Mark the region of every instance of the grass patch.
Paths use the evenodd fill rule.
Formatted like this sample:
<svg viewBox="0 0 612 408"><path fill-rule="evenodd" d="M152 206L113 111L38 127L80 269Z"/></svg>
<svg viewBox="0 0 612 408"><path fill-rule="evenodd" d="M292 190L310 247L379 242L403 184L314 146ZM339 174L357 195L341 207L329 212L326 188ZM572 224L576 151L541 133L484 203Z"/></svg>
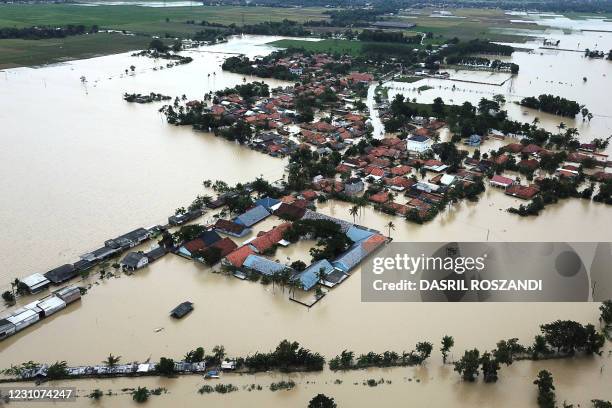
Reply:
<svg viewBox="0 0 612 408"><path fill-rule="evenodd" d="M268 21L280 21L290 19L296 21L319 20L328 18L323 14L324 8L289 8L214 6L174 7L157 8L127 5L86 7L68 4L0 4L0 27L29 27L38 25L55 26L72 24L89 26L98 25L100 29L126 30L138 34L137 36L124 36L117 34L101 34L44 40L20 40L16 39L0 40L0 68L47 64L65 60L84 58L128 51L145 47L150 41L150 36L186 37L204 28L196 24L186 24L187 19L197 22L204 20L225 24L253 24Z"/></svg>
<svg viewBox="0 0 612 408"><path fill-rule="evenodd" d="M58 39L32 40L10 39L0 39L0 69L12 68L22 66L33 66L75 59L88 58L144 48L149 44L150 38L143 36L128 36L117 34L98 33L90 35L75 36Z"/></svg>
<svg viewBox="0 0 612 408"><path fill-rule="evenodd" d="M421 46L414 44L388 43L366 42L351 40L326 39L318 41L290 40L284 39L268 43L270 45L280 48L300 48L310 52L334 54L347 54L355 57L364 56L366 53L363 46L371 46L375 49L382 46L391 46L398 51L404 50L411 53L414 48L418 48Z"/></svg>
<svg viewBox="0 0 612 408"><path fill-rule="evenodd" d="M402 76L394 79L395 82L412 83L417 82L423 79L422 77L410 76Z"/></svg>
<svg viewBox="0 0 612 408"><path fill-rule="evenodd" d="M362 55L362 49L363 43L359 41L355 41L331 39L327 39L319 41L289 40L285 39L272 42L268 44L278 48L301 48L307 51L319 53L326 53L335 54L333 53L348 54L354 56Z"/></svg>
<svg viewBox="0 0 612 408"><path fill-rule="evenodd" d="M125 5L111 6L96 6L88 7L65 4L34 4L30 5L0 5L0 27L27 27L37 25L52 25L83 24L88 26L96 24L102 28L110 28L120 30L127 30L142 33L160 35L167 33L172 34L188 34L203 29L199 25L184 24L188 20L193 20L197 22L204 20L217 23L228 24L252 24L268 21L280 21L287 19L302 22L308 20L321 20L327 18L322 13L325 8L302 8L298 9L261 7L207 6L183 7L146 7Z"/></svg>

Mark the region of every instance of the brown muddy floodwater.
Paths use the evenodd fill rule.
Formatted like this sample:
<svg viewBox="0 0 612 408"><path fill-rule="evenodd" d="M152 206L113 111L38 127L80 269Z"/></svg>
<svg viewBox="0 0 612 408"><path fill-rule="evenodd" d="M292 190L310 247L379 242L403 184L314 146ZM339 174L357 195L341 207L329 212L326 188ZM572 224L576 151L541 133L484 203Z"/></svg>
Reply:
<svg viewBox="0 0 612 408"><path fill-rule="evenodd" d="M228 375L214 382L232 383L242 388L231 395L199 395L196 390L205 382L198 376L163 379L153 378L69 381L60 384L77 387L83 395L96 388L121 393L122 388L141 386L167 388L170 393L149 398L151 408L171 405L226 407L305 407L312 396L321 392L335 397L340 407L441 407L535 407L536 392L532 382L540 368L552 370L559 400L586 405L592 398L612 399L609 346L601 357L542 362L518 362L500 371L501 380L493 385L462 383L449 366L442 367L438 350L440 338L447 333L455 337L454 359L469 347L491 350L499 339L518 337L522 343L530 344L540 324L560 318L597 323L597 303L479 304L361 303L359 270L310 310L289 301L282 289L234 279L171 254L133 275L103 280L93 275L87 281L93 285L82 301L0 343L0 368L30 360L45 362L65 360L72 365L101 362L109 353L122 356L122 362L181 356L199 345L209 351L219 343L233 356L269 350L286 337L330 358L346 349L362 352L413 349L417 341L431 341L437 347L425 367L359 371L343 373ZM188 52L196 59L192 64L153 72L154 61L122 54L37 69L17 69L0 73L0 136L3 147L0 151L0 287L14 277L45 270L69 260L130 228L162 222L178 206L187 204L201 189L203 179L221 179L231 183L248 180L260 174L272 180L282 177L284 162L205 134L167 125L156 111L161 104L133 105L122 102L122 92L154 92L198 98L206 92L242 82L241 76L221 72L222 54L197 51ZM503 211L518 202L495 190L488 190L478 203L461 203L422 227L366 208L356 222L386 232L385 224L393 220L397 229L391 233L395 241L609 241L612 212L605 206L573 200L549 207L537 218L518 218ZM271 38L244 37L214 48L218 51L263 54L271 49L258 46ZM308 260L309 242L299 242L274 254L279 261ZM85 397L65 406L128 406L133 403L127 394L92 402ZM600 126L600 116L612 113L596 93L595 75L587 104L597 114L590 126ZM195 303L195 311L179 322L168 318L168 311L186 299ZM346 203L330 202L318 205L319 211L352 221ZM294 390L273 393L266 388L271 382L289 378L298 384ZM522 54L512 58L529 58L565 62L565 54L543 55ZM539 66L522 65L515 87L533 72L549 63ZM257 231L266 230L282 221L273 216L255 227ZM392 382L372 388L361 384L365 380L382 378ZM263 385L264 391L247 392L241 386L253 383ZM446 98L448 92L437 88L417 97L439 94ZM136 66L136 75L121 74L132 64ZM521 93L538 94L538 90L524 88Z"/></svg>

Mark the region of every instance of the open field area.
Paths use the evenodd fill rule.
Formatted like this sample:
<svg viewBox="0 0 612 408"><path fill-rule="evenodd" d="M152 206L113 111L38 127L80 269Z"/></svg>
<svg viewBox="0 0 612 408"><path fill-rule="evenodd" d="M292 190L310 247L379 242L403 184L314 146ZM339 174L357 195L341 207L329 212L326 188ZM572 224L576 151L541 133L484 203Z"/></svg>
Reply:
<svg viewBox="0 0 612 408"><path fill-rule="evenodd" d="M352 56L360 56L364 54L364 47L370 46L375 47L383 45L387 46L391 45L397 50L405 48L407 52L420 47L418 44L381 43L359 41L353 40L349 40L327 39L319 41L309 41L301 40L286 39L275 41L269 44L279 48L300 48L306 51L344 54L348 54Z"/></svg>
<svg viewBox="0 0 612 408"><path fill-rule="evenodd" d="M433 14L434 9L422 9L417 13L404 13L399 15L396 20L403 22L411 22L416 24L414 31L423 32L433 32L436 37L442 36L448 38L457 37L461 39L470 39L477 38L495 41L519 41L527 39L526 35L521 35L519 31L515 35L507 33L507 30L528 30L543 31L546 27L534 24L513 22L510 20L522 20L518 16L506 15L502 9L450 9L451 16L442 16ZM432 42L437 42L435 37Z"/></svg>
<svg viewBox="0 0 612 408"><path fill-rule="evenodd" d="M73 5L61 5L57 4L43 5L8 5L0 6L0 27L27 27L35 25L61 25L74 24L97 25L101 28L107 28L159 35L166 33L173 34L187 34L203 29L199 26L184 24L188 19L197 22L204 20L211 22L225 24L251 24L266 21L280 21L284 19L289 19L302 22L308 20L325 18L322 8L289 9L256 7L209 7L205 6L185 7L147 7L122 5L118 6L94 6L88 7Z"/></svg>
<svg viewBox="0 0 612 408"><path fill-rule="evenodd" d="M146 47L150 40L147 36L128 36L120 34L99 33L95 34L69 37L60 39L31 40L13 39L0 40L0 69L24 66L33 66L80 58L88 58L97 56L129 51Z"/></svg>
<svg viewBox="0 0 612 408"><path fill-rule="evenodd" d="M82 24L88 26L97 25L102 29L127 30L140 36L114 35L110 37L100 34L93 36L70 37L50 40L0 40L0 69L4 68L52 63L57 61L123 52L144 47L150 40L149 36L166 36L177 37L190 35L204 28L197 24L186 24L186 20L193 20L197 23L203 20L225 24L252 24L267 21L279 21L286 19L301 21L325 18L322 8L291 9L248 7L171 7L159 8L123 5L117 6L95 6L87 7L74 5L46 4L48 5L0 5L0 27L29 27L39 25L55 25Z"/></svg>

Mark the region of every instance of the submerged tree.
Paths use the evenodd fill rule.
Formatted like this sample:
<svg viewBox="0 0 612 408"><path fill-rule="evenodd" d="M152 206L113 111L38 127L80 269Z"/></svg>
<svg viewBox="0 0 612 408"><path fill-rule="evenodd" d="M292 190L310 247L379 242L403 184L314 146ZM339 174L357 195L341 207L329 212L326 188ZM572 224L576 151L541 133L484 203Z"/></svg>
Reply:
<svg viewBox="0 0 612 408"><path fill-rule="evenodd" d="M463 357L458 361L454 363L455 371L461 374L462 377L465 381L474 382L478 374L478 368L480 364L480 352L476 349L471 350L466 350Z"/></svg>
<svg viewBox="0 0 612 408"><path fill-rule="evenodd" d="M442 354L443 359L443 363L445 364L447 360L448 354L450 350L454 345L454 339L452 336L444 335L441 342L442 346L440 350Z"/></svg>
<svg viewBox="0 0 612 408"><path fill-rule="evenodd" d="M336 408L337 406L333 398L329 397L324 394L318 394L310 400L309 405L308 403L308 408Z"/></svg>
<svg viewBox="0 0 612 408"><path fill-rule="evenodd" d="M538 374L537 378L534 382L538 387L538 406L542 408L555 408L555 396L554 392L555 388L553 384L553 378L550 372L546 370L541 370Z"/></svg>

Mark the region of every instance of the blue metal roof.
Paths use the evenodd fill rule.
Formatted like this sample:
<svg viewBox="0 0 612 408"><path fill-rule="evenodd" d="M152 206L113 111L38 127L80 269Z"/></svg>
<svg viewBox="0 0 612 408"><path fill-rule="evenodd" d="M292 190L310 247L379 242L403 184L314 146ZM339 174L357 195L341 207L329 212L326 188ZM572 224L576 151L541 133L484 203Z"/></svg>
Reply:
<svg viewBox="0 0 612 408"><path fill-rule="evenodd" d="M320 270L323 269L323 274L328 275L335 270L333 266L328 260L324 259L316 262L312 264L294 278L299 280L301 284L303 289L307 291L313 288L317 284Z"/></svg>
<svg viewBox="0 0 612 408"><path fill-rule="evenodd" d="M356 226L353 226L349 228L350 229L346 232L346 236L352 240L354 242L358 242L360 241L368 238L374 234L375 233Z"/></svg>
<svg viewBox="0 0 612 408"><path fill-rule="evenodd" d="M258 204L257 206L249 210L237 217L234 221L239 224L246 225L244 226L250 227L254 225L267 217L271 214L266 210L266 208Z"/></svg>
<svg viewBox="0 0 612 408"><path fill-rule="evenodd" d="M266 197L260 199L256 201L255 202L256 205L262 206L268 210L270 210L272 206L276 205L276 204L280 203L280 200L268 197Z"/></svg>
<svg viewBox="0 0 612 408"><path fill-rule="evenodd" d="M206 246L209 246L222 239L221 238L215 231L206 231L199 235L199 237L204 242Z"/></svg>
<svg viewBox="0 0 612 408"><path fill-rule="evenodd" d="M345 273L349 271L361 262L361 260L365 258L367 254L363 249L361 243L356 243L343 254L336 259L332 264L337 268L341 270Z"/></svg>
<svg viewBox="0 0 612 408"><path fill-rule="evenodd" d="M250 255L244 260L243 267L254 271L262 274L270 276L281 272L288 267L286 266L263 257L255 255Z"/></svg>

